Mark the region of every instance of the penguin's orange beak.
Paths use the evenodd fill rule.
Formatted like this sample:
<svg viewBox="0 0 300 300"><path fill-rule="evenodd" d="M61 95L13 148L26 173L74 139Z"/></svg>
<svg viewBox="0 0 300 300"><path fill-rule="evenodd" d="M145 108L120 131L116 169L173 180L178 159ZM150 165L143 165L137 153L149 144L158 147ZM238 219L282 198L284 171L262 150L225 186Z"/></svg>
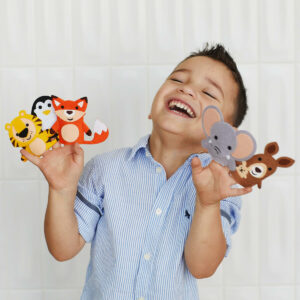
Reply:
<svg viewBox="0 0 300 300"><path fill-rule="evenodd" d="M47 111L43 111L43 114L47 115L52 111L49 110L45 110Z"/></svg>

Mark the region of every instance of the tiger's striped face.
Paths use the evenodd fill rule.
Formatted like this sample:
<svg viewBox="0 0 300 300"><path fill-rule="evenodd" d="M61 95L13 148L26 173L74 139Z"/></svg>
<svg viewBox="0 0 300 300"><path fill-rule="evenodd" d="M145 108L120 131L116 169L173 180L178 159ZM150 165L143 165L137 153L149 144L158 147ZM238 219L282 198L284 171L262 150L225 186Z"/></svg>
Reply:
<svg viewBox="0 0 300 300"><path fill-rule="evenodd" d="M19 116L14 119L11 123L6 123L5 128L8 132L11 142L12 143L14 147L25 147L32 142L32 141L35 137L35 136L41 132L42 123L40 119L39 119L35 116L27 114L26 113L25 111L20 111Z"/></svg>

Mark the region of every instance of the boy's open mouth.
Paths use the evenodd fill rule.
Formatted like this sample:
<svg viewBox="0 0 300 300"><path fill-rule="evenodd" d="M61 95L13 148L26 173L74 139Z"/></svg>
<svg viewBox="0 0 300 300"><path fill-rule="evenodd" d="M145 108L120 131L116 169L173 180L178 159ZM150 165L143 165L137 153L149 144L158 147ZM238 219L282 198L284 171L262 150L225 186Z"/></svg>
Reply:
<svg viewBox="0 0 300 300"><path fill-rule="evenodd" d="M179 115L186 118L195 118L196 116L196 115L192 107L189 106L189 105L178 99L170 99L167 104L167 107L169 111L175 112Z"/></svg>

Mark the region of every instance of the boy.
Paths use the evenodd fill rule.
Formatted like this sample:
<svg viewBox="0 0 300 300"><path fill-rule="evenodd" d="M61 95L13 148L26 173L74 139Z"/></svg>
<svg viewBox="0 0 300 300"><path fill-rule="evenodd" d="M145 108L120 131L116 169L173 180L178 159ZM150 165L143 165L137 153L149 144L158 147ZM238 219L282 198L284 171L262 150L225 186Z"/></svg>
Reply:
<svg viewBox="0 0 300 300"><path fill-rule="evenodd" d="M70 259L78 253L87 242L91 242L91 257L81 300L105 299L190 300L198 299L196 278L205 278L213 274L229 250L231 233L235 232L239 223L240 198L236 197L250 192L251 188L230 188L235 182L228 173L228 169L214 162L201 146L201 140L205 138L201 123L201 113L206 106L211 104L220 108L226 121L237 127L243 119L247 109L245 88L239 72L233 60L220 44L193 54L181 62L168 77L155 96L149 117L153 123L152 134L144 137L132 148L124 148L97 156L88 162L82 173L84 156L83 151L78 144L62 147L58 143L41 158L33 157L21 149L21 153L40 168L49 183L49 197L45 220L45 235L49 251L59 261Z"/></svg>

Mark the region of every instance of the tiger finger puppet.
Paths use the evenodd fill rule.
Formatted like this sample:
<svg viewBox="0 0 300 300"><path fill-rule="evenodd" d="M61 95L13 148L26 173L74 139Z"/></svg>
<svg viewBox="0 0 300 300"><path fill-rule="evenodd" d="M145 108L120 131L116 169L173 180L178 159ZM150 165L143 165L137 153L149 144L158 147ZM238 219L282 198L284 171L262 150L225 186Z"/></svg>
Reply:
<svg viewBox="0 0 300 300"><path fill-rule="evenodd" d="M57 118L56 122L53 124L52 129L59 134L60 143L67 145L76 143L83 144L95 144L103 142L106 140L109 134L109 131L105 124L97 120L94 125L94 135L92 140L85 140L84 134L91 136L92 132L91 130L84 121L84 117L86 112L88 101L87 97L81 98L75 101L69 100L64 100L60 98L55 96L51 96L53 105Z"/></svg>
<svg viewBox="0 0 300 300"><path fill-rule="evenodd" d="M41 156L46 151L54 145L58 141L55 137L56 134L51 133L49 130L42 131L42 122L38 117L33 115L27 114L25 110L19 111L19 116L12 120L12 122L5 125L5 128L8 132L9 137L11 142L14 147L21 147L30 153L36 156ZM25 162L28 160L22 155L21 160Z"/></svg>
<svg viewBox="0 0 300 300"><path fill-rule="evenodd" d="M271 142L266 145L263 153L257 154L248 160L237 163L236 169L231 173L233 178L235 179L237 183L245 187L251 187L255 185L260 189L262 185L262 181L266 178L274 174L278 167L288 168L294 164L295 160L289 157L284 156L277 159L273 157L279 150L279 145L275 142Z"/></svg>

